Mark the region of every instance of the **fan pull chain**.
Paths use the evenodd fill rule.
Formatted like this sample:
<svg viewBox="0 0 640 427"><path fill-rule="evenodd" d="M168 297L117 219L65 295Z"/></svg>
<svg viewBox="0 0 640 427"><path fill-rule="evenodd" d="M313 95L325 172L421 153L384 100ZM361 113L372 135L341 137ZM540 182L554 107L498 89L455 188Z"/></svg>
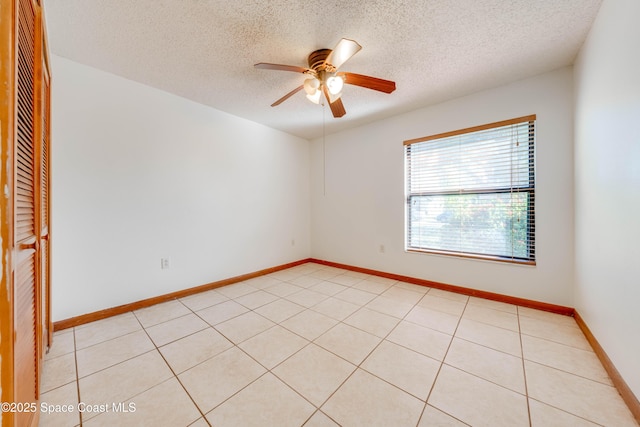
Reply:
<svg viewBox="0 0 640 427"><path fill-rule="evenodd" d="M326 196L326 141L325 124L326 120L325 117L326 107L326 103L322 102L322 119L323 141L323 196Z"/></svg>

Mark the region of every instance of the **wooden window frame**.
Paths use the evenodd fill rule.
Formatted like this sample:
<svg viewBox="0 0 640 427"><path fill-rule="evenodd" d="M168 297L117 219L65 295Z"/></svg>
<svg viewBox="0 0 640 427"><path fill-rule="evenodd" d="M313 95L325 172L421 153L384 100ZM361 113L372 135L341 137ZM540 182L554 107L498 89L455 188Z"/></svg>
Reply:
<svg viewBox="0 0 640 427"><path fill-rule="evenodd" d="M412 253L422 253L510 263L521 265L536 265L535 232L535 128L536 114L520 117L433 135L404 141L406 174L405 179L406 188L405 207L406 211L405 218L405 251ZM529 122L529 172L528 187L518 186L517 193L527 193L527 206L530 213L527 223L527 258L511 256L464 252L456 250L442 249L412 246L410 241L411 229L411 204L414 197L445 195L486 194L513 193L513 187L504 188L500 187L477 188L472 190L412 192L411 187L409 162L411 154L410 145L441 140L452 137L513 125L519 124Z"/></svg>

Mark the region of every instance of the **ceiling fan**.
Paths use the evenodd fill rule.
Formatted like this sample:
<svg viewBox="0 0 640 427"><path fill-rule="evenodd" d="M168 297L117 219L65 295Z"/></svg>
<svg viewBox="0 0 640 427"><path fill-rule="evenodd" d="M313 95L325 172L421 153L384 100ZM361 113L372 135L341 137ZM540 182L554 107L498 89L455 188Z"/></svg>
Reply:
<svg viewBox="0 0 640 427"><path fill-rule="evenodd" d="M308 59L309 69L298 66L264 63L258 63L253 66L258 69L264 69L296 72L304 74L308 77L304 83L273 103L272 107L277 106L298 92L304 89L308 99L318 105L323 94L329 103L333 115L336 119L347 114L341 99L342 90L345 83L391 94L396 88L395 82L364 75L346 72L338 72L339 68L362 48L358 43L353 40L342 38L334 49L319 49L309 54Z"/></svg>

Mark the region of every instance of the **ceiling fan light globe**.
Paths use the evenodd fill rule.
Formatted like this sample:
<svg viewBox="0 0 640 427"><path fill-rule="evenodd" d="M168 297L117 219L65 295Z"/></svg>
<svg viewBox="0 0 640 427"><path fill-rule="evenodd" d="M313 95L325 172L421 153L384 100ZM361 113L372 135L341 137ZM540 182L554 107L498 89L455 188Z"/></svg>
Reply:
<svg viewBox="0 0 640 427"><path fill-rule="evenodd" d="M320 82L315 78L309 78L304 81L304 86L305 92L309 95L313 96L317 91L320 85Z"/></svg>
<svg viewBox="0 0 640 427"><path fill-rule="evenodd" d="M314 90L316 91L312 94L307 94L306 97L312 102L319 105L321 93L319 90Z"/></svg>
<svg viewBox="0 0 640 427"><path fill-rule="evenodd" d="M331 104L341 98L342 93L340 92L336 93L338 94L332 94L330 91L328 94L329 98L328 99Z"/></svg>
<svg viewBox="0 0 640 427"><path fill-rule="evenodd" d="M344 81L341 77L337 76L332 76L327 79L326 85L327 83L327 88L332 95L336 95L340 94L342 90L344 85Z"/></svg>

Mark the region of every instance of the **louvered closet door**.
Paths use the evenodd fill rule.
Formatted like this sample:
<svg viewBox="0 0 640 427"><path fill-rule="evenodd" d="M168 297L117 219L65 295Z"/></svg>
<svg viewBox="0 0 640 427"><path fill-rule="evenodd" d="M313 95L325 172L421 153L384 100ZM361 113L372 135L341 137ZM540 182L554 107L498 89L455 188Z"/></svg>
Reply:
<svg viewBox="0 0 640 427"><path fill-rule="evenodd" d="M38 297L37 250L39 246L39 240L36 235L37 225L37 178L36 173L35 102L35 7L31 0L18 0L17 43L17 66L16 121L14 189L15 228L14 233L16 258L14 276L14 309L15 325L14 366L15 402L29 403L38 401L38 316L37 307ZM16 426L26 426L32 424L34 413L16 413Z"/></svg>

